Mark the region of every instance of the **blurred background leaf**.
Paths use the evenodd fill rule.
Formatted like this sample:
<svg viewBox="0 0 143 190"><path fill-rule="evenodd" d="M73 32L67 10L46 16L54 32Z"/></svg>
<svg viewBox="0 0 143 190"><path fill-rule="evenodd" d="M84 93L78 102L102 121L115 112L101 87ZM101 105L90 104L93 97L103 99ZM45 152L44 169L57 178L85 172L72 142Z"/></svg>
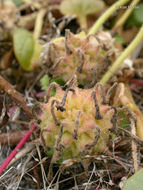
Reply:
<svg viewBox="0 0 143 190"><path fill-rule="evenodd" d="M143 188L143 169L140 170L133 175L129 178L128 178L123 187L122 190L142 190Z"/></svg>
<svg viewBox="0 0 143 190"><path fill-rule="evenodd" d="M132 13L128 20L127 21L127 25L132 27L135 26L141 26L143 23L143 3L139 4L137 7L139 8L135 8Z"/></svg>

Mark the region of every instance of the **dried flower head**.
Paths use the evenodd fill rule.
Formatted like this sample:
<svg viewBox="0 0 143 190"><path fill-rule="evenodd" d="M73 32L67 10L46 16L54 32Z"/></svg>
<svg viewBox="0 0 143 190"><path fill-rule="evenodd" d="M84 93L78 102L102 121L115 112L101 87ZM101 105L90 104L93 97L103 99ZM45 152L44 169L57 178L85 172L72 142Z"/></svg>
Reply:
<svg viewBox="0 0 143 190"><path fill-rule="evenodd" d="M73 74L77 74L77 79L79 84L86 85L90 84L92 82L98 81L111 64L114 59L115 59L116 55L116 50L114 46L112 36L107 32L100 31L95 35L91 35L87 36L84 32L82 32L76 35L73 34L67 30L65 36L65 37L58 38L51 42L45 45L41 57L42 62L47 64L49 73L53 75L54 78L61 77L66 83L70 79Z"/></svg>
<svg viewBox="0 0 143 190"><path fill-rule="evenodd" d="M82 89L78 88L76 82L74 77L65 87L65 91L55 83L51 85L47 93L48 103L41 105L43 112L40 117L41 121L40 128L41 126L41 136L45 145L54 150L53 161L54 163L58 158L62 158L64 160L69 159L84 158L85 155L89 155L91 156L95 154L95 152L100 152L104 151L107 147L108 142L110 137L112 133L109 131L113 129L116 130L117 120L116 118L117 114L117 108L113 107L108 104L109 96L109 91L105 97L104 93L104 89L100 83L97 83L95 87L91 89ZM49 97L50 91L52 87L56 87L56 95L52 97Z"/></svg>

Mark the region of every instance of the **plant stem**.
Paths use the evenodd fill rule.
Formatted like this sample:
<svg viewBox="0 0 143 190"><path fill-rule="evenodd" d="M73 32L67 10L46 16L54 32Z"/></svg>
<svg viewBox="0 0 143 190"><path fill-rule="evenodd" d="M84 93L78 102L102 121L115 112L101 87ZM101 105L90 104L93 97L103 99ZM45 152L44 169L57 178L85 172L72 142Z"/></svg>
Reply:
<svg viewBox="0 0 143 190"><path fill-rule="evenodd" d="M32 127L32 131L30 130L28 130L28 132L26 134L19 143L14 149L11 153L6 159L0 167L0 176L2 174L4 170L8 165L10 162L15 156L27 141L29 138L32 132L33 131L37 128L36 127L33 123Z"/></svg>
<svg viewBox="0 0 143 190"><path fill-rule="evenodd" d="M131 0L120 0L118 1L114 4L101 16L89 30L88 34L90 34L88 35L96 33L100 26L107 20L109 16L115 12L119 7L123 5L129 1Z"/></svg>
<svg viewBox="0 0 143 190"><path fill-rule="evenodd" d="M37 16L34 30L33 36L35 40L39 40L38 39L40 35L43 23L43 19L45 15L46 11L46 9L42 9L38 12Z"/></svg>
<svg viewBox="0 0 143 190"><path fill-rule="evenodd" d="M78 18L79 20L79 22L82 29L87 29L87 23L86 16L82 15Z"/></svg>
<svg viewBox="0 0 143 190"><path fill-rule="evenodd" d="M134 39L130 44L119 57L113 64L111 67L105 74L102 78L100 82L103 84L105 84L111 77L119 68L123 62L133 51L143 39L143 24L142 26L138 33Z"/></svg>
<svg viewBox="0 0 143 190"><path fill-rule="evenodd" d="M139 0L133 0L131 4L129 5L133 7L131 8L128 8L125 12L117 22L112 30L115 32L119 27L123 26L125 22L133 10L134 5L135 6L141 1Z"/></svg>

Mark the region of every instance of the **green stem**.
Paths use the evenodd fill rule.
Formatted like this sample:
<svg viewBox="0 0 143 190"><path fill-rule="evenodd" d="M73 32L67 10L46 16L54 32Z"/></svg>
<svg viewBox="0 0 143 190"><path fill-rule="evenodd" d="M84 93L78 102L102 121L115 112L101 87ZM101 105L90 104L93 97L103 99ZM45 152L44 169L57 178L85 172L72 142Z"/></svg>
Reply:
<svg viewBox="0 0 143 190"><path fill-rule="evenodd" d="M113 29L114 30L115 30L121 26L123 26L125 22L133 10L133 8L128 8L125 12L117 22ZM133 7L137 5L140 1L141 0L133 0L131 4L129 5L132 6L133 6Z"/></svg>
<svg viewBox="0 0 143 190"><path fill-rule="evenodd" d="M89 34L88 32L89 36L91 34L97 33L96 32L99 28L110 16L111 15L121 6L128 2L129 1L131 0L120 0L118 1L114 4L101 16L89 30Z"/></svg>
<svg viewBox="0 0 143 190"><path fill-rule="evenodd" d="M45 15L46 11L46 9L42 9L38 12L37 16L34 30L33 36L36 41L39 37L41 32L41 31L43 23L43 19Z"/></svg>
<svg viewBox="0 0 143 190"><path fill-rule="evenodd" d="M140 30L134 39L130 44L119 57L113 64L111 67L105 74L102 78L100 82L103 84L105 84L111 77L119 68L123 62L133 51L143 39L143 24Z"/></svg>
<svg viewBox="0 0 143 190"><path fill-rule="evenodd" d="M86 16L82 15L78 18L79 20L79 22L82 29L87 29L87 23Z"/></svg>

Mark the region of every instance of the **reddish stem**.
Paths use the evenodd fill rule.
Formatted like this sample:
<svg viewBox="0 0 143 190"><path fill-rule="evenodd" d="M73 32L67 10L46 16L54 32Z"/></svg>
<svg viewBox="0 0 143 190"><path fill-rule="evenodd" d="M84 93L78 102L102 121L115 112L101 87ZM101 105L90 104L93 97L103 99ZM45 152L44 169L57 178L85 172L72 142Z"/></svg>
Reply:
<svg viewBox="0 0 143 190"><path fill-rule="evenodd" d="M135 79L131 79L130 82L136 84L138 86L142 86L143 88L143 80Z"/></svg>
<svg viewBox="0 0 143 190"><path fill-rule="evenodd" d="M95 187L94 190L101 190L101 188L99 187Z"/></svg>
<svg viewBox="0 0 143 190"><path fill-rule="evenodd" d="M14 149L11 153L6 159L0 167L0 175L1 175L10 162L15 156L27 141L29 138L32 132L33 131L37 128L36 127L33 123L32 127L32 131L30 130L29 129L26 135L25 135L19 143Z"/></svg>

